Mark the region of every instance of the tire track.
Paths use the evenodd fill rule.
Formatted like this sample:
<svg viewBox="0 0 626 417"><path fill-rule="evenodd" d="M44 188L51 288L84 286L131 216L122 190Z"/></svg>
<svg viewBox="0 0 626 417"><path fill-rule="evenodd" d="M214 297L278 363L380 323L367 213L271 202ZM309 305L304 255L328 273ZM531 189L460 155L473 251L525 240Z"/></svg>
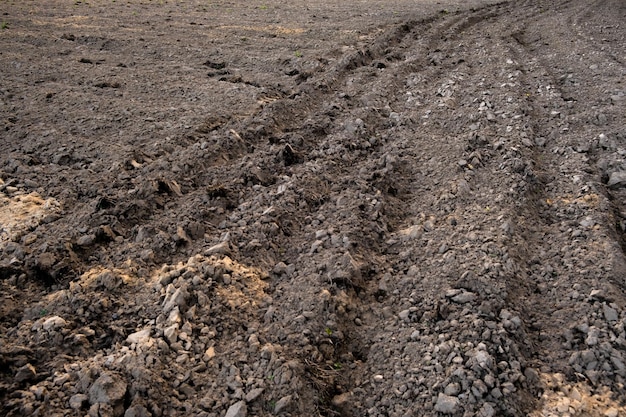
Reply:
<svg viewBox="0 0 626 417"><path fill-rule="evenodd" d="M290 334L292 326L302 327L302 322L291 323L289 319L299 313L289 306L311 305L306 313L320 318L313 323L304 322L306 338L313 343L297 353L309 367L311 386L317 386L321 400L317 405L323 415L359 415L364 404L342 401L352 394L358 399L365 377L361 369L369 359L370 341L377 337L369 333L376 327L380 311L385 317L390 311L389 302L393 302L385 283L390 277L393 262L386 259L390 254L387 248L389 232L417 213L402 208L416 193L436 189L456 176L454 171L443 169L439 161L432 161L427 172L415 171L419 161L433 160L441 156L442 144L431 141L443 126L434 126L418 136L419 145L410 145L394 138L414 135L420 130L419 121L397 119L399 113L388 107L406 93L396 74L408 76L424 67L429 68L424 82L443 81L438 92L429 92L438 99L423 110L436 111L448 96L446 80L440 80L442 69L435 55L441 44L485 20L497 17L499 5L480 10L461 13L457 16L441 18L423 28L414 23L404 24L363 52L358 52L343 60L338 67L303 87L304 94L286 109L285 101L273 103L262 114L241 125L242 137L247 140L249 130L260 134L261 138L286 132L302 134L313 146L295 150L306 154L303 164L290 167L294 188L304 187L304 182L321 181L324 195L317 204L309 205L311 215L315 214L317 224L333 224L333 229L312 229L313 223L293 232L287 241L295 241L314 232L316 238L305 259L295 251L286 263L293 262L298 272L287 281L277 282L275 304L282 306L274 314L275 322L282 322L285 329L280 332L268 329L263 334L270 341L279 342L281 334ZM459 144L458 155L444 155L444 164L454 167L463 153L463 144ZM294 224L307 224L306 218L294 210L290 215ZM338 112L329 116L325 114L338 98L349 102L337 104ZM424 189L411 189L416 177L425 183ZM453 70L464 62L446 63L445 70ZM303 174L315 165L316 180ZM305 120L304 125L289 126L292 120ZM345 368L342 377L335 376L338 365ZM311 277L320 283L311 285ZM432 283L435 290L441 286L437 283ZM355 213L354 217L346 217L346 213ZM371 64L390 56L381 63ZM354 172L360 173L355 181Z"/></svg>
<svg viewBox="0 0 626 417"><path fill-rule="evenodd" d="M549 206L552 202L564 199L563 194L574 193L569 183L558 180L569 157L556 150L556 156L542 150L545 138L553 137L564 124L553 121L555 116L566 110L566 105L561 94L549 90L556 80L539 61L536 51L530 51L526 44L538 42L540 38L523 40L526 31L518 29L487 53L486 59L512 56L511 64L518 67L512 78L519 79L512 83L514 97L503 97L502 102L513 101L511 113L517 124L517 134L505 141L491 142L492 134L505 134L510 125L502 131L497 128L477 128L483 135L470 134L464 150L473 162L461 165L472 174L462 179L449 175L449 168L454 166L455 157L443 158L431 171L397 170L395 174L406 175L426 182L438 174L439 178L433 178L431 186L410 190L409 195L417 195L430 190L441 190L440 184L453 184L448 193L442 192L439 199L417 199L407 196L405 201L411 201L411 215L403 214L404 220L416 215L418 221L397 232L395 238L387 240L388 245L410 246L405 236L415 237L440 228L439 234L433 233L425 243L427 257L443 255L431 268L423 267L430 262L426 257L415 256L407 262L402 260L408 254L400 249L389 249L387 254L401 259L388 261L391 268L369 287L378 295L377 299L390 297L378 307L372 308L383 312L383 317L375 318L367 305L361 307L361 314L376 322L371 326L377 330L391 327L391 331L363 331L364 339L383 341L370 347L370 358L364 369L358 369L352 376L352 395L358 399L349 400L350 407L361 407L371 413L382 412L375 407L367 409L366 405L383 401L376 382L384 384L385 374L376 370L390 367L369 363L396 358L392 352L372 353L391 339L412 342L419 341L422 346L412 346L430 361L439 351L424 349L431 332L447 335L437 347L469 365L473 361L465 345L453 342L446 324L438 324L443 319L455 322L458 312L449 300L463 294L490 293L499 296L487 296L479 306L480 316L486 317L484 323L474 323L490 340L485 340L489 352L497 358L500 383L494 388L488 372L476 386L476 378L469 392L475 399L485 395L487 402L477 411L488 415L493 408L492 401L500 403L501 411L517 415L526 414L537 406L534 399L544 390L553 389L551 382L544 382L545 375L557 375L561 372L576 380L566 364L571 353L561 349L563 334L560 330L571 322L572 310L553 304L554 289L546 286L546 271L562 269L570 270L575 267L566 263L550 266L545 254L554 258L555 240L544 239L551 234L561 234L562 244L566 245L570 238L562 236L563 220L554 226L555 218L569 217ZM482 207L489 208L489 199L502 198L496 224L487 230L478 252L502 261L483 263L483 267L477 270L486 277L480 278L467 267L476 263L475 253L467 256L466 262L455 262L454 255L450 255L449 236L455 236L454 228L458 222L457 217L494 224L492 220L475 213L467 213L467 207L460 208L441 202L463 193L467 187L478 189L469 191ZM400 398L413 398L419 409L440 411L446 406L431 400L437 392L454 392L455 388L448 387L460 384L462 390L464 381L458 369L426 389L422 388L407 389L416 381L400 372L400 377L406 380L390 391ZM421 283L412 287L422 294L422 300L416 300L413 290L407 304L390 286L402 287L402 281L420 279ZM428 147L419 142L418 148L402 150L414 160L409 165L422 167L434 158L428 158ZM412 332L398 331L389 323L397 312L401 321L412 323L418 320L424 327L416 326ZM422 137L444 136L441 129L451 127L440 121L435 128L419 130ZM522 27L543 13L538 7L532 8L516 23ZM579 277L558 281L558 286L563 292L568 285L583 281L589 269L583 269ZM432 84L434 80L441 81L441 71L429 72L423 69L420 75ZM501 19L498 26L488 28L496 32L507 32L508 20ZM470 27L459 19L447 26L464 30ZM586 193L590 198L580 197L589 207L583 207L583 211L592 209L593 193ZM435 94L450 98L454 95L445 92L452 84L448 83L444 90L439 89ZM568 175L584 174L580 167L570 166ZM436 297L449 285L454 286L448 297ZM440 363L431 364L424 365L438 375ZM518 10L512 6L505 12L518 17ZM543 406L548 408L557 406L549 397ZM470 71L463 75L469 79L481 76ZM499 181L503 182L493 189L482 190ZM419 264L421 271L409 267L410 263ZM569 252L578 253L576 248L565 246ZM429 48L436 50L439 44L432 42ZM491 330L493 326L500 331L496 337ZM495 242L503 243L506 249L502 251ZM494 155L489 148L503 149ZM402 357L402 350L393 350L398 357ZM403 303L410 307L398 312ZM446 70L455 71L459 66L451 66ZM470 226L468 236L476 235ZM466 350L465 355L458 353L455 349ZM450 219L450 226L445 225L443 219ZM436 280L425 278L430 272ZM434 147L434 156L442 149ZM472 172L480 165L484 166L476 173ZM345 408L343 396L338 401ZM412 286L404 285L401 293ZM435 112L438 106L425 111ZM481 26L475 33L485 31ZM402 279L397 278L397 274L406 276ZM488 168L493 171L482 175ZM545 219L538 224L535 219ZM546 311L536 311L539 306ZM505 399L498 396L505 393ZM572 257L567 252L564 257ZM586 267L584 260L580 266ZM555 126L548 129L542 126Z"/></svg>

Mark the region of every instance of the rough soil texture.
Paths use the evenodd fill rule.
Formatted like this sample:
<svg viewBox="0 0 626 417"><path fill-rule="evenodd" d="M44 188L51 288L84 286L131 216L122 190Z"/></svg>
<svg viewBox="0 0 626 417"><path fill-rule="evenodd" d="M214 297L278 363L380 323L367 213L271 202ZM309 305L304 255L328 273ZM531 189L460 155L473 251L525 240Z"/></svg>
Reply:
<svg viewBox="0 0 626 417"><path fill-rule="evenodd" d="M0 414L8 416L389 416L626 416L626 83L626 3L622 1L313 1L48 1L1 1L0 74Z"/></svg>

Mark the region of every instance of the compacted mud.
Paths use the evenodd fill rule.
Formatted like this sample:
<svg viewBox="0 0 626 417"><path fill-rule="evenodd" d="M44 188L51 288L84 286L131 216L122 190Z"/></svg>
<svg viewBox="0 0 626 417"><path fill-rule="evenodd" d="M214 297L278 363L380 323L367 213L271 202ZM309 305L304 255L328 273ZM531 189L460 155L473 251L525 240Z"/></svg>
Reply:
<svg viewBox="0 0 626 417"><path fill-rule="evenodd" d="M626 4L622 0L516 1L231 1L171 0L17 1L0 2L0 414L8 416L389 416L626 416Z"/></svg>

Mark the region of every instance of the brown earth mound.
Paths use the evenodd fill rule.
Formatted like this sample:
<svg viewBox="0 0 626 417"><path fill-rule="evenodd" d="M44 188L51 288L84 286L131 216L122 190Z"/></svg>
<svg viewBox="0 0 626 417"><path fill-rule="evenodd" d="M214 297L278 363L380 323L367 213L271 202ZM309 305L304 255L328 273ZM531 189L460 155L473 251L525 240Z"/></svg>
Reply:
<svg viewBox="0 0 626 417"><path fill-rule="evenodd" d="M345 416L626 416L626 47L626 3L620 0L589 1L279 1L123 0L66 1L2 1L0 13L0 414L8 416Z"/></svg>

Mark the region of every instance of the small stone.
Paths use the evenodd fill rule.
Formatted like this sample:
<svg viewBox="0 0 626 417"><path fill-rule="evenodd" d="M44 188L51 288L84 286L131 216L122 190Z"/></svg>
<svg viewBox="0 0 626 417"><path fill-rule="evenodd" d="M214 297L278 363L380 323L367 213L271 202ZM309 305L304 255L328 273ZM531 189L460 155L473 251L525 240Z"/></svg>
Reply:
<svg viewBox="0 0 626 417"><path fill-rule="evenodd" d="M600 330L594 326L589 327L589 331L585 340L585 342L588 346L592 346L597 345L599 340Z"/></svg>
<svg viewBox="0 0 626 417"><path fill-rule="evenodd" d="M409 321L410 310L408 309L404 309L406 310L401 311L398 315L401 320L405 321Z"/></svg>
<svg viewBox="0 0 626 417"><path fill-rule="evenodd" d="M263 392L265 388L255 388L248 392L245 397L246 402L252 402L258 398Z"/></svg>
<svg viewBox="0 0 626 417"><path fill-rule="evenodd" d="M475 293L464 291L459 294L452 297L451 299L455 302L461 304L469 303L475 301L477 297Z"/></svg>
<svg viewBox="0 0 626 417"><path fill-rule="evenodd" d="M604 414L605 417L618 417L619 415L619 410L615 408L611 407L612 408L607 409Z"/></svg>
<svg viewBox="0 0 626 417"><path fill-rule="evenodd" d="M326 230L317 230L315 234L315 239L318 240L325 238L327 235L328 237L328 231Z"/></svg>
<svg viewBox="0 0 626 417"><path fill-rule="evenodd" d="M439 393L434 409L439 412L446 414L453 414L457 412L459 407L460 402L458 398L441 393Z"/></svg>
<svg viewBox="0 0 626 417"><path fill-rule="evenodd" d="M494 407L489 403L484 403L478 413L478 417L491 417L495 416L496 413Z"/></svg>
<svg viewBox="0 0 626 417"><path fill-rule="evenodd" d="M205 352L203 356L203 360L206 362L207 362L214 358L216 354L215 352L215 348L212 346L210 346Z"/></svg>
<svg viewBox="0 0 626 417"><path fill-rule="evenodd" d="M603 312L605 319L609 322L613 322L618 320L618 315L617 311L613 308L605 304L603 306Z"/></svg>
<svg viewBox="0 0 626 417"><path fill-rule="evenodd" d="M332 405L338 408L343 408L347 406L349 404L352 394L351 392L347 392L337 395L332 398Z"/></svg>
<svg viewBox="0 0 626 417"><path fill-rule="evenodd" d="M568 398L561 398L556 405L556 408L559 413L564 413L568 411L569 409L570 403L570 399Z"/></svg>
<svg viewBox="0 0 626 417"><path fill-rule="evenodd" d="M531 385L538 384L540 379L539 376L538 372L533 368L529 367L525 369L524 374L525 377L527 382Z"/></svg>
<svg viewBox="0 0 626 417"><path fill-rule="evenodd" d="M170 345L176 342L178 338L178 324L174 324L164 329L164 335L165 337L168 341Z"/></svg>
<svg viewBox="0 0 626 417"><path fill-rule="evenodd" d="M498 399L502 397L503 395L502 391L497 387L491 390L491 395L494 399Z"/></svg>
<svg viewBox="0 0 626 417"><path fill-rule="evenodd" d="M260 346L260 342L257 335L253 333L253 334L250 335L248 339L249 346L255 349L258 349Z"/></svg>
<svg viewBox="0 0 626 417"><path fill-rule="evenodd" d="M119 416L123 414L123 402L127 389L127 384L118 376L114 374L104 373L94 382L89 391L89 400L91 404L107 405L111 407L114 411L114 415Z"/></svg>
<svg viewBox="0 0 626 417"><path fill-rule="evenodd" d="M528 138L522 138L522 144L527 147L530 148L532 148L534 144L532 140Z"/></svg>
<svg viewBox="0 0 626 417"><path fill-rule="evenodd" d="M478 379L473 382L471 390L473 395L477 398L481 398L483 396L487 393L488 389L486 385L482 380Z"/></svg>
<svg viewBox="0 0 626 417"><path fill-rule="evenodd" d="M446 386L444 390L444 394L451 396L456 396L461 392L461 388L459 383L451 383Z"/></svg>
<svg viewBox="0 0 626 417"><path fill-rule="evenodd" d="M582 396L576 387L574 387L570 390L569 395L569 397L573 400L577 401L581 401L582 400Z"/></svg>
<svg viewBox="0 0 626 417"><path fill-rule="evenodd" d="M78 410L82 408L86 404L88 400L88 395L78 393L69 398L69 404L72 409Z"/></svg>
<svg viewBox="0 0 626 417"><path fill-rule="evenodd" d="M290 405L292 400L292 396L291 395L287 395L287 396L281 398L277 401L275 406L274 411L277 414L287 409Z"/></svg>
<svg viewBox="0 0 626 417"><path fill-rule="evenodd" d="M615 171L610 174L609 180L607 184L607 186L613 188L617 188L626 186L626 171Z"/></svg>
<svg viewBox="0 0 626 417"><path fill-rule="evenodd" d="M47 319L43 322L43 329L47 331L53 330L65 327L67 323L64 319L58 316L54 316Z"/></svg>
<svg viewBox="0 0 626 417"><path fill-rule="evenodd" d="M144 343L150 338L151 328L147 328L140 331L133 333L128 336L126 340L127 342L132 344L133 343L139 344Z"/></svg>
<svg viewBox="0 0 626 417"><path fill-rule="evenodd" d="M151 417L152 415L148 409L142 405L133 405L126 410L124 414L124 417Z"/></svg>
<svg viewBox="0 0 626 417"><path fill-rule="evenodd" d="M109 290L113 290L118 288L125 283L122 278L119 274L109 270L106 270L101 273L97 275L95 281L99 287L103 287Z"/></svg>
<svg viewBox="0 0 626 417"><path fill-rule="evenodd" d="M384 378L383 375L377 374L376 376L375 374L373 378L374 382L379 383L383 382Z"/></svg>
<svg viewBox="0 0 626 417"><path fill-rule="evenodd" d="M230 406L226 413L225 417L246 417L247 415L247 406L245 401L239 401L234 404Z"/></svg>
<svg viewBox="0 0 626 417"><path fill-rule="evenodd" d="M41 401L48 393L48 391L44 386L38 385L34 385L29 388L29 391L33 393L34 394L36 399Z"/></svg>
<svg viewBox="0 0 626 417"><path fill-rule="evenodd" d="M174 307L178 307L181 311L185 306L188 295L186 291L182 288L178 288L172 293L166 297L163 303L163 313L169 313Z"/></svg>
<svg viewBox="0 0 626 417"><path fill-rule="evenodd" d="M225 255L230 254L231 251L229 243L226 241L227 242L222 242L213 246L205 251L205 255L209 256L218 254L221 255Z"/></svg>
<svg viewBox="0 0 626 417"><path fill-rule="evenodd" d="M92 234L88 234L90 235L84 235L78 238L76 242L77 246L88 246L92 245L95 241L96 240L96 236Z"/></svg>
<svg viewBox="0 0 626 417"><path fill-rule="evenodd" d="M485 376L483 379L485 383L489 388L493 388L495 384L496 380L494 376L490 373L486 375Z"/></svg>
<svg viewBox="0 0 626 417"><path fill-rule="evenodd" d="M54 378L53 383L58 386L63 386L65 383L70 381L71 379L71 377L69 373L61 373L61 374Z"/></svg>
<svg viewBox="0 0 626 417"><path fill-rule="evenodd" d="M594 219L590 216L586 216L584 219L579 222L579 223L582 227L589 228L593 227L596 223Z"/></svg>
<svg viewBox="0 0 626 417"><path fill-rule="evenodd" d="M611 362L613 365L613 367L616 372L617 373L622 376L626 375L626 366L622 360L619 357L615 356L611 356Z"/></svg>
<svg viewBox="0 0 626 417"><path fill-rule="evenodd" d="M277 275L282 275L286 273L287 271L287 265L283 262L279 262L274 266L273 271L273 273Z"/></svg>
<svg viewBox="0 0 626 417"><path fill-rule="evenodd" d="M20 383L22 382L29 381L33 380L36 376L36 370L34 366L28 363L23 366L19 368L14 378L16 382Z"/></svg>

